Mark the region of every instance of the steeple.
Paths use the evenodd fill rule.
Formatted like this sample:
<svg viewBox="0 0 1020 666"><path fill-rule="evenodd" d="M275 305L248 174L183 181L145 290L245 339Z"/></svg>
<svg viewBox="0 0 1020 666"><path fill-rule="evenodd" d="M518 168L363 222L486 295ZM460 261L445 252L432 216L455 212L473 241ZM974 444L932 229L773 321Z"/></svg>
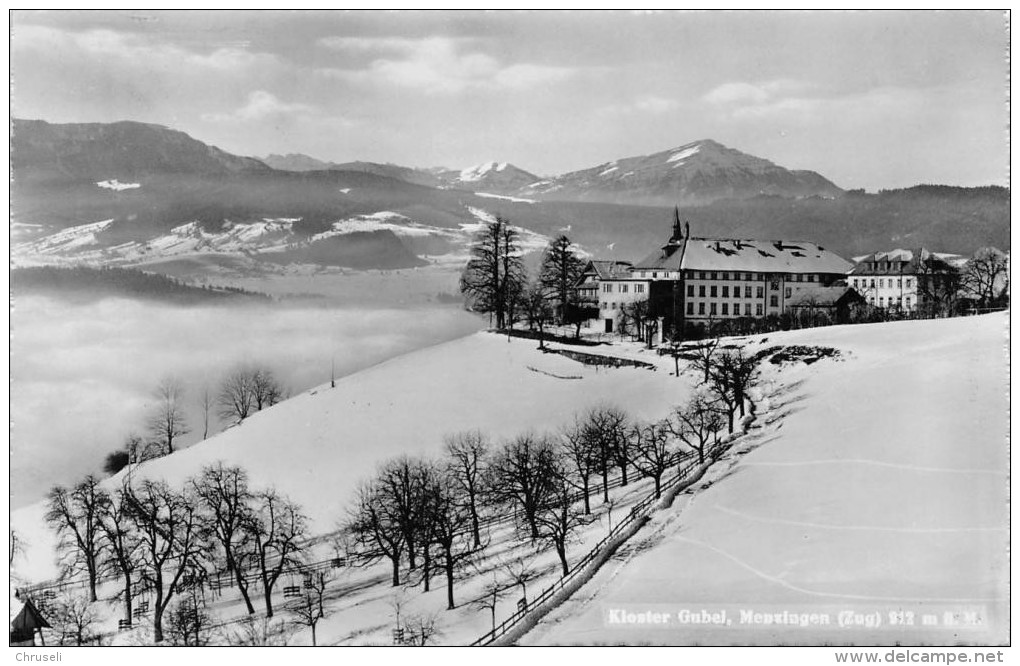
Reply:
<svg viewBox="0 0 1020 666"><path fill-rule="evenodd" d="M678 205L674 208L674 219L672 235L670 239L670 243L679 243L683 237L683 229L682 231Z"/></svg>

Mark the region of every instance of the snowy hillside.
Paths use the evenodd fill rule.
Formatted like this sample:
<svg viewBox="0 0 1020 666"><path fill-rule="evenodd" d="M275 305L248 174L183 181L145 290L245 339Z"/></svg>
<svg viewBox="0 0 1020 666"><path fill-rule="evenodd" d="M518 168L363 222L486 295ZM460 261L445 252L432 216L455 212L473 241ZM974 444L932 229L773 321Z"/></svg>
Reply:
<svg viewBox="0 0 1020 666"><path fill-rule="evenodd" d="M1007 577L1007 501L1005 315L837 327L771 334L738 340L753 353L777 345L831 345L842 355L808 365L763 363L758 423L695 485L661 510L586 583L520 641L526 644L623 643L934 643L1002 641ZM495 439L562 426L576 412L605 401L617 404L638 419L659 419L689 394L694 376L671 377L673 362L630 343L591 350L650 362L657 369L593 367L535 349L535 342L481 333L391 360L287 400L200 444L147 464L135 473L177 484L217 460L246 467L255 487L272 486L299 502L311 518L313 533L330 532L344 515L358 482L373 474L379 462L400 454L437 454L445 434L480 427ZM333 613L320 630L320 641L331 645L387 642L393 599L403 598L407 609L438 615L444 644L467 644L489 630L489 616L471 605L505 558L523 553L502 523L491 527L493 544L478 570L458 582L461 606L446 613L442 592L388 586L386 566L342 571ZM607 626L607 611L727 611L737 624L741 610L771 614L881 613L881 627L684 627ZM42 522L43 507L37 505L14 512L11 525L27 542L27 552L14 566L16 578L37 581L54 575L54 539ZM574 561L606 533L607 505L593 503L597 520L569 550ZM650 489L646 481L613 491L616 519ZM937 614L938 627L888 627L889 613ZM539 590L558 579L552 553L531 556L540 575L528 589ZM981 627L949 628L943 625L945 612L983 617ZM220 602L215 612L223 622L242 613L240 607ZM513 613L514 596L499 603L499 621Z"/></svg>
<svg viewBox="0 0 1020 666"><path fill-rule="evenodd" d="M525 637L524 644L825 644L947 644L956 642L994 644L1008 640L1008 397L1006 316L1000 314L974 318L817 329L769 336L769 343L831 345L848 353L843 362L794 367L775 378L778 395L760 430L747 439L694 490L648 526L587 585ZM725 612L732 625L610 626L608 609ZM741 611L831 614L834 626L749 625L741 621ZM835 626L840 614L849 611L881 618L878 628ZM979 626L946 624L945 614L973 612L981 618ZM890 612L907 612L900 626L890 626ZM936 616L935 626L920 626L924 614Z"/></svg>

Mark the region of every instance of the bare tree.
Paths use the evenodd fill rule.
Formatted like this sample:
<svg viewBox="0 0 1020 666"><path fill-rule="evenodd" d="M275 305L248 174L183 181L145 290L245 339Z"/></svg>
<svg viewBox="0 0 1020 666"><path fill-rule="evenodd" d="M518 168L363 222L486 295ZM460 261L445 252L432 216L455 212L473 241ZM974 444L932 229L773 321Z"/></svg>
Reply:
<svg viewBox="0 0 1020 666"><path fill-rule="evenodd" d="M536 521L539 526L539 533L542 539L553 546L560 560L563 577L570 573L566 552L566 546L579 528L590 523L592 519L574 506L571 499L573 485L570 480L566 461L559 456L549 462L549 474L548 488L541 505L536 514Z"/></svg>
<svg viewBox="0 0 1020 666"><path fill-rule="evenodd" d="M328 615L328 610L325 604L325 596L328 585L331 580L326 571L310 573L306 579L309 583L304 586L302 595L288 605L287 609L294 618L296 623L309 627L311 631L312 646L317 646L316 628L319 622Z"/></svg>
<svg viewBox="0 0 1020 666"><path fill-rule="evenodd" d="M719 355L712 366L709 385L711 390L725 407L727 415L729 432L733 433L735 412L739 410L741 416L745 416L745 405L750 399L749 391L757 384L760 373L758 369L758 360L751 356L747 356L738 348Z"/></svg>
<svg viewBox="0 0 1020 666"><path fill-rule="evenodd" d="M449 472L463 494L471 517L471 528L475 547L481 545L479 513L480 497L483 489L482 485L484 466L489 450L488 438L480 431L474 430L454 434L445 438L445 450Z"/></svg>
<svg viewBox="0 0 1020 666"><path fill-rule="evenodd" d="M674 409L669 425L670 432L698 454L699 464L704 464L706 447L710 439L718 437L718 431L722 426L722 420L717 403L702 392L698 392L684 406Z"/></svg>
<svg viewBox="0 0 1020 666"><path fill-rule="evenodd" d="M100 525L104 504L109 501L108 493L99 486L99 479L90 474L69 490L61 486L54 487L48 495L45 519L57 533L60 540L59 549L69 557L65 564L70 571L84 570L87 576L89 592L89 601L96 601L96 583L104 553L105 545L100 535Z"/></svg>
<svg viewBox="0 0 1020 666"><path fill-rule="evenodd" d="M275 405L283 398L283 388L272 371L264 367L255 367L250 370L251 374L251 384L253 401L256 411Z"/></svg>
<svg viewBox="0 0 1020 666"><path fill-rule="evenodd" d="M183 403L184 389L179 379L171 377L165 377L159 383L153 393L156 403L151 412L148 419L148 427L153 436L161 445L166 454L174 453L174 441L189 432L185 419Z"/></svg>
<svg viewBox="0 0 1020 666"><path fill-rule="evenodd" d="M596 455L598 466L602 476L603 496L603 501L608 503L608 472L616 457L616 452L620 442L624 437L627 421L627 414L616 406L604 405L591 409L586 415L584 425L584 436L588 438L591 446Z"/></svg>
<svg viewBox="0 0 1020 666"><path fill-rule="evenodd" d="M495 456L491 465L490 494L496 501L519 510L532 540L536 540L540 537L537 515L551 489L554 455L554 450L547 437L524 434L505 444Z"/></svg>
<svg viewBox="0 0 1020 666"><path fill-rule="evenodd" d="M61 598L55 605L48 617L54 628L60 633L59 644L81 646L92 642L96 637L93 628L99 619L95 606L87 598L70 594L65 592Z"/></svg>
<svg viewBox="0 0 1020 666"><path fill-rule="evenodd" d="M581 419L575 415L573 423L560 430L561 451L573 466L575 472L572 476L583 497L585 515L591 514L590 501L590 480L592 475L598 468L598 453L595 447L596 442L595 438L589 436Z"/></svg>
<svg viewBox="0 0 1020 666"><path fill-rule="evenodd" d="M203 441L208 438L210 422L210 414L214 403L214 399L208 384L204 384L201 391L198 395L198 405L201 411L203 420L203 430L202 439Z"/></svg>
<svg viewBox="0 0 1020 666"><path fill-rule="evenodd" d="M106 567L123 577L123 594L125 605L125 619L128 623L132 622L134 576L139 566L141 541L130 517L126 500L126 490L122 489L103 503L100 521L100 529L106 545Z"/></svg>
<svg viewBox="0 0 1020 666"><path fill-rule="evenodd" d="M216 540L223 554L228 574L232 574L249 614L254 614L255 610L250 597L246 571L255 555L252 534L244 528L250 524L252 494L249 489L247 473L238 466L225 467L220 461L214 466L206 466L197 477L190 479L191 486L203 509L202 517L202 528Z"/></svg>
<svg viewBox="0 0 1020 666"><path fill-rule="evenodd" d="M1008 278L1009 260L1005 254L996 248L987 247L977 250L967 262L961 278L962 286L977 298L980 307L987 307L993 302Z"/></svg>
<svg viewBox="0 0 1020 666"><path fill-rule="evenodd" d="M193 576L200 571L206 545L203 541L196 501L189 493L172 490L164 481L143 480L139 489L126 489L125 498L129 514L141 541L140 554L140 569L142 578L155 593L154 621L154 642L159 643L164 640L163 619L171 601L181 590L183 578L187 575Z"/></svg>
<svg viewBox="0 0 1020 666"><path fill-rule="evenodd" d="M273 647L286 646L288 638L285 624L281 621L274 621L267 617L246 616L230 626L233 628L226 635L226 642L232 646L259 647Z"/></svg>
<svg viewBox="0 0 1020 666"><path fill-rule="evenodd" d="M404 621L404 628L407 635L407 643L418 646L426 646L434 638L442 634L437 625L438 615L434 614L422 615L417 614L406 617Z"/></svg>
<svg viewBox="0 0 1020 666"><path fill-rule="evenodd" d="M528 285L523 293L522 304L530 330L534 331L537 327L539 338L539 349L544 349L544 334L545 326L552 318L554 314L544 287L539 283L535 282Z"/></svg>
<svg viewBox="0 0 1020 666"><path fill-rule="evenodd" d="M715 354L720 341L716 338L707 340L703 340L693 347L686 351L691 355L691 367L702 374L704 384L710 383L710 376L712 368L715 362Z"/></svg>
<svg viewBox="0 0 1020 666"><path fill-rule="evenodd" d="M172 646L200 646L208 644L207 632L211 621L209 616L205 611L196 594L192 591L188 596L179 598L165 618L166 630L166 636Z"/></svg>
<svg viewBox="0 0 1020 666"><path fill-rule="evenodd" d="M480 610L484 610L489 612L491 617L492 631L495 632L496 622L496 611L499 601L506 596L507 588L500 586L498 582L494 579L484 587L482 595L472 602L472 606Z"/></svg>
<svg viewBox="0 0 1020 666"><path fill-rule="evenodd" d="M523 606L526 608L528 604L527 595L527 583L538 578L538 573L534 567L534 557L527 558L519 555L502 562L501 567L513 584L520 586L522 595L520 602L523 602Z"/></svg>
<svg viewBox="0 0 1020 666"><path fill-rule="evenodd" d="M466 563L472 559L481 546L474 543L469 532L472 518L467 499L460 486L451 475L440 475L431 486L429 504L431 511L428 520L431 525L432 540L438 547L442 566L446 576L448 610L455 609L454 592L455 573Z"/></svg>
<svg viewBox="0 0 1020 666"><path fill-rule="evenodd" d="M400 586L399 566L404 552L405 544L402 531L394 508L380 488L379 480L372 480L361 485L358 490L354 509L350 511L345 528L359 552L360 556L370 561L382 558L388 559L392 566L392 586Z"/></svg>
<svg viewBox="0 0 1020 666"><path fill-rule="evenodd" d="M307 536L307 518L297 504L278 494L272 489L254 492L251 497L251 510L244 513L240 527L250 542L251 555L259 577L264 597L267 618L273 617L272 592L283 572L289 568L298 566L301 562L302 542Z"/></svg>
<svg viewBox="0 0 1020 666"><path fill-rule="evenodd" d="M670 430L668 422L655 422L644 425L636 424L631 427L629 440L631 441L633 454L632 462L635 467L643 476L652 478L654 482L656 499L661 496L661 484L662 478L673 462L673 453L670 443Z"/></svg>
<svg viewBox="0 0 1020 666"><path fill-rule="evenodd" d="M506 327L511 318L512 302L516 293L520 292L523 281L523 270L518 232L504 218L497 216L494 222L490 223L477 233L471 244L471 257L460 278L460 291L469 298L474 309L495 315L496 329L502 329Z"/></svg>
<svg viewBox="0 0 1020 666"><path fill-rule="evenodd" d="M576 292L574 288L584 272L585 263L578 255L570 240L564 235L560 235L549 244L545 252L540 270L539 281L543 292L552 296L556 304L555 313L558 323L564 324L569 306L576 302Z"/></svg>
<svg viewBox="0 0 1020 666"><path fill-rule="evenodd" d="M217 400L220 410L220 415L223 419L242 421L252 413L254 402L254 388L250 371L244 367L237 367L228 374L221 383Z"/></svg>
<svg viewBox="0 0 1020 666"><path fill-rule="evenodd" d="M16 558L24 552L24 545L22 537L15 530L11 529L9 531L9 568L13 568L13 563Z"/></svg>

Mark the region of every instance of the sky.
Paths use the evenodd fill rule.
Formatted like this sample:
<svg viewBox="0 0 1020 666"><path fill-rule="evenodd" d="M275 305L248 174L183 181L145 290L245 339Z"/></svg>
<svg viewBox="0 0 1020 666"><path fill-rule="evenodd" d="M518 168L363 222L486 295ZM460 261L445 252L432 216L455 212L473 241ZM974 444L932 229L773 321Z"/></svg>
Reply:
<svg viewBox="0 0 1020 666"><path fill-rule="evenodd" d="M1008 25L1002 12L600 12L359 11L351 12L67 11L12 13L12 113L17 117L62 122L140 121L163 124L236 154L302 153L336 162L357 160L461 168L489 160L507 161L541 176L592 167L617 158L654 153L707 137L789 168L815 170L844 188L878 189L932 183L968 186L1008 183Z"/></svg>

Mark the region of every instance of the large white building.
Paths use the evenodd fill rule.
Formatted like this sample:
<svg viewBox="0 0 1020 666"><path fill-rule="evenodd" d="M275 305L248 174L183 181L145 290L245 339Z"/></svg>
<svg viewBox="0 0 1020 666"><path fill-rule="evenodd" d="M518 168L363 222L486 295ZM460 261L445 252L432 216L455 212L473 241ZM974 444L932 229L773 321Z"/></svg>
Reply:
<svg viewBox="0 0 1020 666"><path fill-rule="evenodd" d="M913 312L926 305L942 291L943 284L953 278L957 269L956 264L962 259L958 255L938 254L922 248L918 250L898 249L886 252L878 252L859 258L847 276L848 285L858 291L870 305L881 308ZM956 288L952 284L946 288Z"/></svg>
<svg viewBox="0 0 1020 666"><path fill-rule="evenodd" d="M688 223L681 228L678 209L674 215L673 233L667 243L631 267L629 275L613 277L600 281L598 294L601 328L607 332L614 331L623 304L637 300L649 299L658 316L681 327L684 322L708 323L714 321L744 317L758 318L783 313L791 301L803 290L813 286L828 286L843 280L853 265L817 244L805 241L755 240L693 237Z"/></svg>

